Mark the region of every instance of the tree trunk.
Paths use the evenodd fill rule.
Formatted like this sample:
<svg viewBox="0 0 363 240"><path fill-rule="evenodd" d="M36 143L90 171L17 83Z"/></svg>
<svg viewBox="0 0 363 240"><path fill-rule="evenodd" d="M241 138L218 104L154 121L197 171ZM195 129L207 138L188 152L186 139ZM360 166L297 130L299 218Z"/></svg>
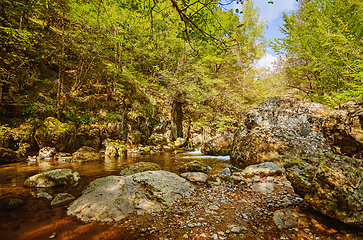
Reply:
<svg viewBox="0 0 363 240"><path fill-rule="evenodd" d="M182 107L183 103L181 102L179 98L174 98L172 103L171 116L171 135L172 139L170 139L174 141L179 137L183 138L183 128L182 124L183 116L183 111Z"/></svg>

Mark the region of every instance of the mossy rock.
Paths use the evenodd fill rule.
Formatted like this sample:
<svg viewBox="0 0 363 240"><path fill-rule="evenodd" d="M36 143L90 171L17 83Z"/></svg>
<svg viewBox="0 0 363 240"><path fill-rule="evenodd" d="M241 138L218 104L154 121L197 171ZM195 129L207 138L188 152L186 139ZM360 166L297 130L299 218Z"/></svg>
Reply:
<svg viewBox="0 0 363 240"><path fill-rule="evenodd" d="M182 172L202 172L206 173L212 170L213 169L209 166L201 162L197 161L192 161L194 162L190 162L181 166L180 165L179 171Z"/></svg>
<svg viewBox="0 0 363 240"><path fill-rule="evenodd" d="M16 162L20 160L18 154L14 151L8 148L6 148L0 147L0 164L6 164Z"/></svg>
<svg viewBox="0 0 363 240"><path fill-rule="evenodd" d="M316 211L351 225L363 228L363 212L357 209L363 209L363 165L361 161L354 158L334 154L329 152L299 159L295 158L287 159L285 165L287 178L291 183L295 192L305 198L305 201L311 205Z"/></svg>
<svg viewBox="0 0 363 240"><path fill-rule="evenodd" d="M3 126L1 126L0 129L0 147L7 148L9 147L10 135L10 128Z"/></svg>
<svg viewBox="0 0 363 240"><path fill-rule="evenodd" d="M234 184L234 181L231 176L229 176L221 174L217 174L209 176L207 180L207 184L210 186L215 185L230 185Z"/></svg>
<svg viewBox="0 0 363 240"><path fill-rule="evenodd" d="M127 155L127 150L125 146L119 142L115 141L111 142L110 141L107 145L105 153L105 156L111 158L126 157Z"/></svg>
<svg viewBox="0 0 363 240"><path fill-rule="evenodd" d="M120 175L129 175L141 172L148 171L154 171L161 170L160 164L159 166L158 164L151 162L139 162L131 164L130 165L121 170Z"/></svg>
<svg viewBox="0 0 363 240"><path fill-rule="evenodd" d="M79 162L85 162L92 161L96 161L101 159L101 156L99 152L93 148L92 147L84 146L82 147L72 154L72 161Z"/></svg>
<svg viewBox="0 0 363 240"><path fill-rule="evenodd" d="M76 126L71 123L62 123L57 118L50 117L46 119L36 131L35 134L35 139L40 147L55 147L59 151L63 151L72 150L76 137Z"/></svg>
<svg viewBox="0 0 363 240"><path fill-rule="evenodd" d="M99 125L95 124L83 124L79 126L77 130L77 134L75 142L75 148L79 148L83 146L87 146L92 147L98 150L100 149L102 144L101 137L101 128Z"/></svg>

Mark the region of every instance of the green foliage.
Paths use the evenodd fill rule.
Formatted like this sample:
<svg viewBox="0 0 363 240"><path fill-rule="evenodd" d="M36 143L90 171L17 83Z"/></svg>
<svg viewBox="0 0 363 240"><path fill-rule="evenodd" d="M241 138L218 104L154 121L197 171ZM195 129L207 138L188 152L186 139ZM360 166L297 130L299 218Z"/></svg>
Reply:
<svg viewBox="0 0 363 240"><path fill-rule="evenodd" d="M107 120L111 122L118 121L123 122L124 120L124 116L122 114L116 113L108 113L107 118Z"/></svg>
<svg viewBox="0 0 363 240"><path fill-rule="evenodd" d="M363 99L363 93L362 88L363 78L362 71L363 67L362 63L363 57L362 53L363 47L362 43L363 23L363 5L362 1L356 0L316 0L301 2L298 11L290 15L285 14L283 18L285 22L284 27L280 29L287 37L277 40L273 45L275 50L285 55L285 65L284 70L290 87L298 89L313 100L334 106L342 102L352 100Z"/></svg>

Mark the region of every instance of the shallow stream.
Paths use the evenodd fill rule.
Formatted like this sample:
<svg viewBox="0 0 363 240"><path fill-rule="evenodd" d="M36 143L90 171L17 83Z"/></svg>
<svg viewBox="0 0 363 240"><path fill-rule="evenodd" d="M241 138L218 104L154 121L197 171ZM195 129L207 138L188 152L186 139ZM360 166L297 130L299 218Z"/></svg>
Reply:
<svg viewBox="0 0 363 240"><path fill-rule="evenodd" d="M110 239L113 229L120 236L119 229L112 227L96 223L84 223L73 217L67 216L65 208L51 208L49 200L36 198L37 193L45 191L54 196L58 193L67 192L73 195L77 198L81 195L82 190L94 179L111 175L118 175L121 168L132 163L139 162L153 162L159 164L163 170L169 171L179 174L178 169L181 165L194 160L202 161L213 168L212 173L216 173L221 169L232 166L229 161L229 157L223 157L205 156L199 151L194 151L179 154L165 153L161 153L142 156L138 155L116 160L108 160L103 157L103 160L83 163L69 162L59 162L54 160L46 161L45 160L33 161L26 160L22 162L4 165L0 165L0 204L4 204L12 198L19 198L24 200L25 204L17 209L10 211L4 211L0 210L1 215L0 220L0 239L6 240L7 239L47 239L55 234L58 239ZM81 183L74 187L60 187L48 189L40 188L34 188L32 189L23 187L24 181L31 176L43 172L61 168L69 168L78 172L82 175ZM62 235L58 236L61 231Z"/></svg>

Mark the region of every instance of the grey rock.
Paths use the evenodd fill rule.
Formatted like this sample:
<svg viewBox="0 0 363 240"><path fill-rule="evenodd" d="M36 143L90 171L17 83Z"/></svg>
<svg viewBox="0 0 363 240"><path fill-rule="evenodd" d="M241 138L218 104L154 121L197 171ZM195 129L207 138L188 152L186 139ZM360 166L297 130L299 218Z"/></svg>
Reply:
<svg viewBox="0 0 363 240"><path fill-rule="evenodd" d="M67 205L75 199L76 198L72 195L68 193L60 193L56 195L56 197L52 200L51 205L52 207L56 207L65 206Z"/></svg>
<svg viewBox="0 0 363 240"><path fill-rule="evenodd" d="M38 198L44 198L48 200L52 200L53 198L53 196L46 192L41 192L36 195Z"/></svg>
<svg viewBox="0 0 363 240"><path fill-rule="evenodd" d="M269 182L260 182L258 183L254 183L251 187L253 191L258 192L262 194L265 194L272 193L274 190L273 184Z"/></svg>
<svg viewBox="0 0 363 240"><path fill-rule="evenodd" d="M231 176L232 174L232 173L230 169L231 168L225 168L221 170L217 173L222 175Z"/></svg>
<svg viewBox="0 0 363 240"><path fill-rule="evenodd" d="M330 113L330 109L319 104L292 97L272 97L268 98L250 111L241 119L241 124L235 134L232 146L231 159L231 163L235 166L243 168L247 166L264 162L278 161L282 156L286 155L298 157L314 154L320 149L322 151L329 151L330 147L321 130L321 125L324 119L321 115Z"/></svg>
<svg viewBox="0 0 363 240"><path fill-rule="evenodd" d="M182 177L184 177L188 180L192 182L205 183L206 183L207 179L208 179L208 175L204 173L200 172L189 172L181 174Z"/></svg>
<svg viewBox="0 0 363 240"><path fill-rule="evenodd" d="M261 177L266 176L277 175L281 175L282 171L283 171L282 168L271 162L264 162L264 163L253 165L251 165L242 170L246 177L261 176Z"/></svg>
<svg viewBox="0 0 363 240"><path fill-rule="evenodd" d="M304 198L306 202L311 205L314 209L328 216L339 220L345 223L363 228L363 165L361 161L357 159L330 153L324 153L307 158L299 159L286 159L285 165L287 178L291 183L295 192Z"/></svg>
<svg viewBox="0 0 363 240"><path fill-rule="evenodd" d="M56 169L49 171L34 175L30 177L24 182L24 186L27 187L38 187L49 188L59 186L77 185L80 179L81 178L79 173L71 170L72 169Z"/></svg>
<svg viewBox="0 0 363 240"><path fill-rule="evenodd" d="M233 139L233 134L225 134L220 136L219 136L204 142L201 149L202 153L206 155L223 156L229 155L231 151Z"/></svg>
<svg viewBox="0 0 363 240"><path fill-rule="evenodd" d="M52 158L57 152L55 147L44 147L40 149L38 154L38 158L41 159L48 158Z"/></svg>
<svg viewBox="0 0 363 240"><path fill-rule="evenodd" d="M110 176L93 181L84 191L82 196L76 200L68 207L68 215L75 215L83 221L100 221L104 222L113 221L118 221L126 217L132 213L142 214L160 210L170 206L177 200L194 189L194 186L189 182L173 173L160 170L158 171L152 171L142 172L126 176Z"/></svg>
<svg viewBox="0 0 363 240"><path fill-rule="evenodd" d="M363 159L363 101L351 101L336 107L329 115L323 123L322 127L324 134L332 148L332 150L334 153L358 158Z"/></svg>
<svg viewBox="0 0 363 240"><path fill-rule="evenodd" d="M120 175L129 175L134 174L139 172L150 171L154 171L161 170L160 164L159 166L158 164L151 162L136 162L138 163L129 164L131 165L127 166L120 171Z"/></svg>
<svg viewBox="0 0 363 240"><path fill-rule="evenodd" d="M301 214L296 210L292 209L283 209L281 210L275 211L273 215L273 220L276 225L280 228L284 229L289 228L295 228L299 226L299 218L301 218Z"/></svg>

